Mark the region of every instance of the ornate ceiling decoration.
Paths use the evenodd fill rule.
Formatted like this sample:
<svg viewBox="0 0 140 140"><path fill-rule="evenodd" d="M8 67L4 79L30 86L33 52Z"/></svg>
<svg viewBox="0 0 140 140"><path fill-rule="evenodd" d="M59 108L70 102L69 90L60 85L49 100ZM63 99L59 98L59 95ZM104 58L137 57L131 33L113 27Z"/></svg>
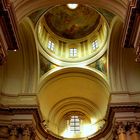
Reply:
<svg viewBox="0 0 140 140"><path fill-rule="evenodd" d="M56 34L64 38L71 39L76 39L84 37L93 32L96 28L100 21L101 16L92 8L88 6L83 5L79 4L77 8L72 10L67 7L67 5L57 6L47 11L47 12L44 17L45 17L45 19L46 23L51 30Z"/></svg>
<svg viewBox="0 0 140 140"><path fill-rule="evenodd" d="M78 5L78 7L77 8L72 10L67 7L67 5L60 5L49 9L45 12L40 10L34 14L31 14L30 17L31 17L37 14L40 16L36 25L36 29L37 37L39 44L39 49L41 54L47 59L51 62L59 66L74 65L87 65L94 62L102 56L105 52L107 47L107 43L109 35L109 29L108 23L104 17L100 14L98 12L95 8L85 5ZM71 56L70 51L70 49L75 49L75 56ZM93 48L95 43L93 42L97 42L96 48ZM31 18L34 22L33 18ZM50 41L50 45L49 47L49 43Z"/></svg>

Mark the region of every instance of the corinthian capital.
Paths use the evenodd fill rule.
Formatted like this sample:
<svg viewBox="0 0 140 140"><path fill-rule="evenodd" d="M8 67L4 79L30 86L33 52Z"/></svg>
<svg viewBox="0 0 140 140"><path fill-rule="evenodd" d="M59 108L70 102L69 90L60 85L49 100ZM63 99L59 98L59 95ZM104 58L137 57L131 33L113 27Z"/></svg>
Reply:
<svg viewBox="0 0 140 140"><path fill-rule="evenodd" d="M118 135L122 134L123 132L125 135L126 131L126 123L122 122L118 122L115 124L115 128Z"/></svg>
<svg viewBox="0 0 140 140"><path fill-rule="evenodd" d="M9 126L9 135L12 136L17 136L18 134L18 127L15 125L11 126Z"/></svg>
<svg viewBox="0 0 140 140"><path fill-rule="evenodd" d="M138 133L138 129L140 125L140 123L136 122L130 122L129 124L128 122L129 130L130 134L137 133Z"/></svg>
<svg viewBox="0 0 140 140"><path fill-rule="evenodd" d="M34 129L32 125L22 125L22 130L23 130L22 134L23 136L27 136L31 137L35 136Z"/></svg>

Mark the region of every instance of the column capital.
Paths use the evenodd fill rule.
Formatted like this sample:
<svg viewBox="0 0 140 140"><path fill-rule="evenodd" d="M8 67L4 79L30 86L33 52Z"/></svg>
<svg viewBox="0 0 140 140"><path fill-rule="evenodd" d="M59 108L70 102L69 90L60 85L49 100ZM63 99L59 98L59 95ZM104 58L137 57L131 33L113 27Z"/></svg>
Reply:
<svg viewBox="0 0 140 140"><path fill-rule="evenodd" d="M8 126L9 130L9 135L12 136L17 136L18 134L18 126L16 125L10 125L12 126Z"/></svg>
<svg viewBox="0 0 140 140"><path fill-rule="evenodd" d="M24 135L29 136L31 135L31 133L29 127L25 127L23 130L23 136L26 136Z"/></svg>
<svg viewBox="0 0 140 140"><path fill-rule="evenodd" d="M22 135L24 136L28 136L33 138L35 135L35 131L33 126L28 124L24 124L26 125L22 125Z"/></svg>
<svg viewBox="0 0 140 140"><path fill-rule="evenodd" d="M125 134L126 132L126 123L124 122L116 122L115 124L115 128L118 135L123 134L121 133Z"/></svg>
<svg viewBox="0 0 140 140"><path fill-rule="evenodd" d="M18 136L20 134L24 136L34 137L35 135L35 131L33 126L31 125L33 124L12 124L14 125L9 125L8 128L10 137L11 136Z"/></svg>
<svg viewBox="0 0 140 140"><path fill-rule="evenodd" d="M140 126L140 122L130 122L128 123L128 127L129 129L130 135L134 133L138 133L140 131L138 130Z"/></svg>

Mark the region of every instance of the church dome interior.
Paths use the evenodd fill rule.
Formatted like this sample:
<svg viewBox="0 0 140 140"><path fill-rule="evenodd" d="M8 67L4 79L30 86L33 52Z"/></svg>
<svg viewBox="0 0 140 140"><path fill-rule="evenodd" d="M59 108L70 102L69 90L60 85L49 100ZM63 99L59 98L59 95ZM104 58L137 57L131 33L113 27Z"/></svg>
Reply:
<svg viewBox="0 0 140 140"><path fill-rule="evenodd" d="M60 0L59 1L53 0L49 1L45 0L0 0L0 140L93 140L138 140L140 131L140 64L139 66L140 58L140 0L114 0L110 1L104 0L66 0L68 1Z"/></svg>
<svg viewBox="0 0 140 140"><path fill-rule="evenodd" d="M40 51L44 57L46 57L51 61L57 65L62 65L60 66L69 65L73 65L77 63L82 65L86 65L91 63L95 61L101 57L105 52L107 47L107 42L109 34L107 21L106 21L104 16L102 15L94 8L87 5L77 4L79 6L75 9L71 9L66 5L59 5L49 9L45 12L43 14L38 21L38 23L36 26L36 30L40 47Z"/></svg>
<svg viewBox="0 0 140 140"><path fill-rule="evenodd" d="M107 57L104 56L106 52L108 45L109 37L108 24L104 16L98 11L95 8L88 5L77 4L77 7L74 9L70 9L67 4L65 5L58 5L51 8L43 11L39 17L37 22L35 26L36 34L39 47L39 51L43 58L48 60L56 66L49 73L45 73L41 78L41 85L39 90L38 99L40 104L40 108L48 130L60 136L68 138L80 138L89 136L93 134L103 127L104 123L105 123L104 118L106 113L109 97L109 88L107 79L104 73L95 69L90 68L88 65L95 63L98 59L102 58L103 64L102 69L106 69L107 61ZM77 124L76 128L70 125L74 125Z"/></svg>

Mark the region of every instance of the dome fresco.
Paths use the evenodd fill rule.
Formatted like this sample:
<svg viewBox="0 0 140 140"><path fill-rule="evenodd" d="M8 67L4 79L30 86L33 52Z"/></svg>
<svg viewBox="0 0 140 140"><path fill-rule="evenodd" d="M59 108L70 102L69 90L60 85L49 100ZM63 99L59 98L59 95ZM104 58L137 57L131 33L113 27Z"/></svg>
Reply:
<svg viewBox="0 0 140 140"><path fill-rule="evenodd" d="M99 24L100 18L101 16L92 8L88 6L79 5L76 9L73 10L68 8L67 5L63 5L61 6L57 6L49 10L45 15L45 20L47 24L51 30L51 31L55 33L61 37L69 39L78 39L86 36L95 30L98 24Z"/></svg>
<svg viewBox="0 0 140 140"><path fill-rule="evenodd" d="M47 9L45 13L39 18L36 30L39 43L39 45L40 53L47 59L54 64L61 66L72 65L86 65L94 62L100 58L105 52L107 47L108 29L108 25L106 20L101 14L100 15L96 9L86 5L82 5L80 3L76 9L69 9L66 5L62 5L56 6L50 9Z"/></svg>

